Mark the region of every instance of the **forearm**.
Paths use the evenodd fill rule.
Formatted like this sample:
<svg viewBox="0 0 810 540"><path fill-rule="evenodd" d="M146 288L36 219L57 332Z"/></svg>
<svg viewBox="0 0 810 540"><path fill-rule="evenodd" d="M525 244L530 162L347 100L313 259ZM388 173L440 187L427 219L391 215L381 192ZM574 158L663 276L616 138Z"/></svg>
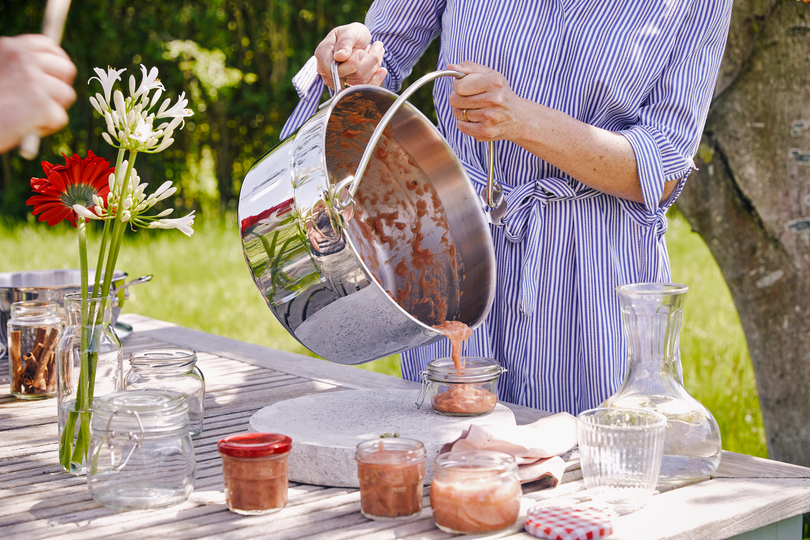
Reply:
<svg viewBox="0 0 810 540"><path fill-rule="evenodd" d="M607 194L638 202L644 202L634 151L627 139L619 134L593 126L577 120L566 114L519 97L521 101L519 108L523 121L519 123L510 140L584 184ZM672 194L677 184L677 180L665 183L662 201Z"/></svg>

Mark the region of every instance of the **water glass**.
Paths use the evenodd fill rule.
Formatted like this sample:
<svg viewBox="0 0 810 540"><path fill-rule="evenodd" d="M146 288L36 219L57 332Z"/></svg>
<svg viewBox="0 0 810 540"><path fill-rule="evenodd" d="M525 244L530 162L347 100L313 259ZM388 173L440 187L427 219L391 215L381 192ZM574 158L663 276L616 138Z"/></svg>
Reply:
<svg viewBox="0 0 810 540"><path fill-rule="evenodd" d="M578 432L582 471L585 484L597 504L605 504L612 507L620 514L632 512L645 506L655 490L662 462L664 433L668 421L662 414L649 410L608 407L588 410L579 414Z"/></svg>

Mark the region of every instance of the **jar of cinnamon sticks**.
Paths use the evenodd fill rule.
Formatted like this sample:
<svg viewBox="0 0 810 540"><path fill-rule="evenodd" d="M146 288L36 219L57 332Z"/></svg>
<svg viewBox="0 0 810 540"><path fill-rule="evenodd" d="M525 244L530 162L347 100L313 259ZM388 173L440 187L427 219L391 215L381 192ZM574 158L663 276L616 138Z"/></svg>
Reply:
<svg viewBox="0 0 810 540"><path fill-rule="evenodd" d="M55 396L57 385L56 352L62 324L57 312L57 304L43 301L22 301L11 304L11 318L8 323L8 346L11 383L11 394L18 398L29 400L46 398Z"/></svg>

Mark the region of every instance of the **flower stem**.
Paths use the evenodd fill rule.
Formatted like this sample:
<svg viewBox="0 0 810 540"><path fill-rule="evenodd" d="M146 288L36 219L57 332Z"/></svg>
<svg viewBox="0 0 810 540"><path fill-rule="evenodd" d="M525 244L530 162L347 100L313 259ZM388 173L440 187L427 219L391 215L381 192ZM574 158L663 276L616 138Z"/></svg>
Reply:
<svg viewBox="0 0 810 540"><path fill-rule="evenodd" d="M98 253L98 260L94 280L94 297L100 297L101 293L101 280L102 270L104 263L104 257L109 236L110 222L112 220L106 219L104 223L103 231L100 246ZM125 153L125 149L119 149L115 170L118 171L122 165Z"/></svg>
<svg viewBox="0 0 810 540"><path fill-rule="evenodd" d="M104 275L104 281L101 292L101 298L109 295L113 275L118 256L123 235L126 225L121 220L124 210L123 206L128 194L131 174L137 154L135 151L130 151L128 166L124 178L116 211L116 215L109 248Z"/></svg>
<svg viewBox="0 0 810 540"><path fill-rule="evenodd" d="M81 297L80 317L81 325L80 350L80 376L77 384L76 399L73 410L85 410L89 409L90 394L88 392L89 360L87 323L89 319L89 287L87 254L86 219L79 215L77 228L78 232L80 263ZM89 441L86 437L78 437L74 447L73 440L77 416L76 412L71 412L62 433L59 455L61 464L66 470L70 471L72 462L82 463L82 458L86 453ZM80 434L84 432L89 436L89 420L88 415L81 415ZM66 361L65 369L72 369L72 357Z"/></svg>

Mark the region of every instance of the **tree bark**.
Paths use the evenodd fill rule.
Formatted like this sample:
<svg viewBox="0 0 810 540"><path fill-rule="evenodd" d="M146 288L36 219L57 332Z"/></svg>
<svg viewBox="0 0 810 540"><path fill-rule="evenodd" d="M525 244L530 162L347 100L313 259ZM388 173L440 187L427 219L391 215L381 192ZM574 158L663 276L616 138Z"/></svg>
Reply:
<svg viewBox="0 0 810 540"><path fill-rule="evenodd" d="M710 248L730 288L744 329L755 373L770 458L810 467L810 287L810 68L810 4L800 2L740 0L735 2L726 55L696 162L699 170L687 183L677 206Z"/></svg>

